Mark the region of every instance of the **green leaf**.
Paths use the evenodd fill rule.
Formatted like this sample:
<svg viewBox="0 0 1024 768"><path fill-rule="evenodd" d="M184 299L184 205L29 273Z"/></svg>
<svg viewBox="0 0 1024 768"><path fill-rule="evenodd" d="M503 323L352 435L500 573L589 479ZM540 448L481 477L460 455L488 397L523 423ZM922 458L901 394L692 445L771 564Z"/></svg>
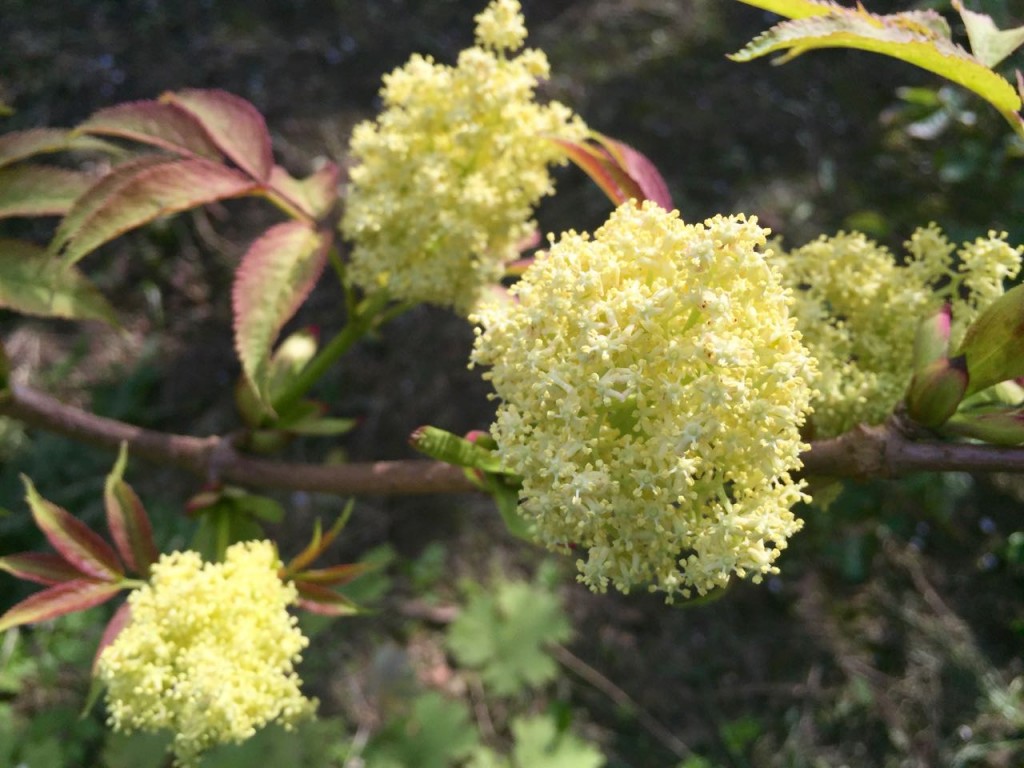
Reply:
<svg viewBox="0 0 1024 768"><path fill-rule="evenodd" d="M502 469L500 461L495 453L475 443L436 427L426 425L418 428L410 435L409 443L412 448L432 458L452 465L476 469L486 472L501 473Z"/></svg>
<svg viewBox="0 0 1024 768"><path fill-rule="evenodd" d="M114 550L97 534L86 525L65 510L41 497L29 478L21 475L26 489L26 499L31 509L34 520L49 542L68 563L89 577L106 581L117 581L123 576L124 572Z"/></svg>
<svg viewBox="0 0 1024 768"><path fill-rule="evenodd" d="M324 552L342 531L350 518L354 505L354 499L350 499L341 513L326 534L322 534L322 526L319 518L315 521L313 534L308 545L286 565L286 574L293 574L304 569L321 556Z"/></svg>
<svg viewBox="0 0 1024 768"><path fill-rule="evenodd" d="M974 321L968 328L957 353L966 357L969 384L966 397L1003 381L1024 376L1024 285L1018 285L991 303Z"/></svg>
<svg viewBox="0 0 1024 768"><path fill-rule="evenodd" d="M446 768L459 763L471 753L479 742L479 737L470 720L468 709L463 702L450 700L435 691L417 696L413 701L411 713L383 730L371 743L367 751L368 766L391 765L407 768Z"/></svg>
<svg viewBox="0 0 1024 768"><path fill-rule="evenodd" d="M957 413L948 420L943 427L943 431L958 436L972 438L996 445L1013 446L1024 444L1024 409L1004 409L980 412Z"/></svg>
<svg viewBox="0 0 1024 768"><path fill-rule="evenodd" d="M939 427L953 415L962 401L968 386L969 377L962 357L950 359L940 358L921 369L915 371L906 396L907 412L911 419L926 427L933 428Z"/></svg>
<svg viewBox="0 0 1024 768"><path fill-rule="evenodd" d="M965 8L960 0L953 0L953 7L960 13L965 25L973 55L988 67L994 67L1024 44L1024 26L1006 30L999 30L989 15L971 11Z"/></svg>
<svg viewBox="0 0 1024 768"><path fill-rule="evenodd" d="M58 317L70 319L94 319L117 325L117 318L113 309L99 291L75 268L66 268L49 258L43 249L31 243L15 240L0 239L0 306L21 313L45 317Z"/></svg>
<svg viewBox="0 0 1024 768"><path fill-rule="evenodd" d="M80 133L101 134L143 143L180 154L204 158L217 161L222 159L222 154L196 119L189 113L174 105L153 100L146 100L120 104L97 111L75 130Z"/></svg>
<svg viewBox="0 0 1024 768"><path fill-rule="evenodd" d="M836 7L825 15L807 15L783 22L756 38L743 49L729 57L736 61L748 61L774 52L789 51L778 61L785 62L809 50L824 48L846 47L875 52L905 61L944 77L974 92L989 102L1009 120L1016 130L1020 130L1021 123L1017 112L1021 107L1021 99L1013 85L952 41L948 26L941 16L931 10L882 15L871 14L859 7L854 9Z"/></svg>
<svg viewBox="0 0 1024 768"><path fill-rule="evenodd" d="M92 182L84 173L51 166L25 164L13 167L0 169L0 218L20 216L40 216L63 215L69 210L77 198L89 188Z"/></svg>
<svg viewBox="0 0 1024 768"><path fill-rule="evenodd" d="M123 154L122 150L114 145L102 140L87 136L78 136L66 129L48 128L38 128L24 131L12 132L0 135L0 168L32 156L73 150L92 151L100 151L112 154Z"/></svg>
<svg viewBox="0 0 1024 768"><path fill-rule="evenodd" d="M479 670L482 679L494 694L502 696L516 695L525 689L545 684L557 675L557 666L544 650L545 643L566 641L572 631L556 596L534 585L519 581L497 582L488 592L478 588L473 591L463 611L448 629L446 643L460 665Z"/></svg>
<svg viewBox="0 0 1024 768"><path fill-rule="evenodd" d="M118 551L130 570L141 575L147 574L150 566L157 560L159 554L153 538L152 526L141 501L131 486L123 480L127 459L127 444L122 442L118 458L105 482L104 499L108 525Z"/></svg>
<svg viewBox="0 0 1024 768"><path fill-rule="evenodd" d="M50 553L21 553L0 557L0 569L9 573L13 576L20 579L50 586L56 584L85 577L83 573L69 563L61 556Z"/></svg>
<svg viewBox="0 0 1024 768"><path fill-rule="evenodd" d="M605 759L598 749L567 731L559 731L552 716L537 715L539 716L515 718L512 722L511 728L515 741L513 752L513 765L517 768L598 768L605 764Z"/></svg>
<svg viewBox="0 0 1024 768"><path fill-rule="evenodd" d="M116 582L79 579L54 585L25 599L12 607L0 617L0 633L17 626L48 620L62 615L87 609L105 602L117 594L122 589Z"/></svg>
<svg viewBox="0 0 1024 768"><path fill-rule="evenodd" d="M324 267L332 237L300 221L289 221L275 226L268 230L249 248L237 270L232 295L234 318L235 344L244 372L269 410L268 375L271 346L284 323L291 317L312 290Z"/></svg>
<svg viewBox="0 0 1024 768"><path fill-rule="evenodd" d="M65 263L71 265L102 245L128 231L158 218L220 200L251 194L257 187L243 174L217 163L198 158L164 161L146 159L124 164L89 190L71 209L51 245L52 250L60 252Z"/></svg>
<svg viewBox="0 0 1024 768"><path fill-rule="evenodd" d="M268 182L273 166L271 140L263 117L251 103L226 91L191 89L166 93L161 96L161 101L176 106L194 118L202 127L214 144L239 167L259 182Z"/></svg>

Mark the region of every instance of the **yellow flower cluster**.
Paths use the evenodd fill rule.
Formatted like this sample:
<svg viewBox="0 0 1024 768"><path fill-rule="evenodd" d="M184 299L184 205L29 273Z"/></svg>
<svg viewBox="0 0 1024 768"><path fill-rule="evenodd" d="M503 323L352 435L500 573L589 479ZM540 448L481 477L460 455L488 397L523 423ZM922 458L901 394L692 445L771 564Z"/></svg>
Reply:
<svg viewBox="0 0 1024 768"><path fill-rule="evenodd" d="M569 231L541 255L512 290L513 302L484 304L473 319L481 323L472 361L492 367L486 374L501 401L492 431L503 464L523 478L520 510L542 542L552 549L583 548L588 556L578 562L582 582L601 592L610 584L623 591L639 585L685 597L727 584L732 574L760 581L801 524L790 508L805 497L789 473L800 466L800 426L808 409L812 364L789 315L790 296L760 250L766 234L753 218L719 216L694 226L649 202L621 205L592 238Z"/></svg>
<svg viewBox="0 0 1024 768"><path fill-rule="evenodd" d="M1003 281L1018 274L1024 249L1009 247L1003 234L991 233L963 246L953 258L955 248L934 224L917 230L906 244L907 258L901 265L888 250L856 232L823 238L785 254L781 252L774 261L797 296L794 310L805 343L819 363L812 423L815 438L837 435L860 423L880 423L903 397L912 375L911 364L915 332L921 320L948 300L952 305L954 322L952 342L954 349L968 325L986 305L1003 293Z"/></svg>
<svg viewBox="0 0 1024 768"><path fill-rule="evenodd" d="M462 51L454 68L415 54L406 65L385 76L381 96L386 110L373 122L360 123L352 134L350 150L354 162L341 229L354 244L349 271L354 282L370 292L385 289L393 298L449 306L467 315L486 286L500 280L504 264L518 256L517 244L533 232L532 209L541 197L554 192L548 165L565 161L563 154L550 137L582 140L587 132L583 123L561 104L538 105L533 96L538 81L550 72L543 52L529 49L512 56L522 45L527 33L517 0L495 0L476 19L476 46Z"/></svg>
<svg viewBox="0 0 1024 768"><path fill-rule="evenodd" d="M298 597L294 586L279 579L280 560L271 541L238 543L228 548L224 563L204 563L197 552L187 551L165 555L153 566L151 582L129 595L131 621L99 657L96 675L107 687L108 723L118 732L172 730L174 755L179 766L195 766L204 751L218 744L242 742L272 720L290 728L299 718L312 714L316 703L303 697L294 668L307 641L286 609Z"/></svg>

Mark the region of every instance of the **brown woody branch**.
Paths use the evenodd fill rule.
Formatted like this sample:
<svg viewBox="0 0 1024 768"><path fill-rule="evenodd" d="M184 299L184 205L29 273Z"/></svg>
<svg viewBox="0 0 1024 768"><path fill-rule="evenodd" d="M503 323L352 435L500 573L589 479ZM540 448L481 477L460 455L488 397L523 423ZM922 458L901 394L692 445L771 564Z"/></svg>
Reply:
<svg viewBox="0 0 1024 768"><path fill-rule="evenodd" d="M157 464L182 468L210 482L219 481L251 487L314 491L348 495L414 495L469 492L475 489L461 469L439 462L422 460L387 461L336 465L307 464L254 458L237 451L227 436L195 437L153 431L99 416L62 402L28 387L13 385L0 399L0 414L83 443L114 450L127 441L131 454ZM858 427L836 438L817 441L802 455L805 475L857 478L890 477L921 471L1024 472L1024 448L909 439L895 424L873 427Z"/></svg>

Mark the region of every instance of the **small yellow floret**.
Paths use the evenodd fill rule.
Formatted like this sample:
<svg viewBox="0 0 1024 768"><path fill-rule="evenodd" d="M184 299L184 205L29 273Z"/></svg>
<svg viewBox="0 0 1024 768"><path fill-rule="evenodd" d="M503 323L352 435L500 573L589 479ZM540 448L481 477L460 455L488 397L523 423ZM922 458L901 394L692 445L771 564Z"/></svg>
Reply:
<svg viewBox="0 0 1024 768"><path fill-rule="evenodd" d="M533 232L532 209L542 197L554 192L548 165L564 162L564 154L550 138L583 140L587 128L568 108L556 102L541 106L533 98L538 79L548 76L548 61L541 51L527 49L515 55L527 33L516 0L495 0L477 18L477 45L462 52L454 68L418 55L385 77L381 95L385 109L375 121L360 123L352 134L350 152L354 161L341 230L354 244L349 272L354 282L371 293L384 288L396 300L434 303L468 313L486 287L500 280L505 263L518 257L517 244Z"/></svg>
<svg viewBox="0 0 1024 768"><path fill-rule="evenodd" d="M107 686L108 723L118 732L170 730L175 735L172 747L178 766L195 766L204 751L219 744L243 742L272 720L290 728L298 719L311 715L317 704L302 695L294 668L308 642L287 610L297 599L296 587L279 579L280 562L272 542L243 542L228 548L224 563L204 563L197 552L187 551L163 555L153 567L150 583L130 594L131 621L99 657L96 676Z"/></svg>
<svg viewBox="0 0 1024 768"><path fill-rule="evenodd" d="M835 436L860 423L877 424L889 415L905 393L913 372L911 366L914 339L919 322L949 300L953 314L952 349L956 348L966 328L984 307L1003 294L1004 281L1019 274L1023 249L1007 245L1004 234L991 233L961 247L954 266L954 247L934 224L917 230L905 245L909 256L901 265L888 250L856 232L825 237L775 258L775 263L796 295L795 313L806 344L818 362L813 422L814 438Z"/></svg>
<svg viewBox="0 0 1024 768"><path fill-rule="evenodd" d="M812 364L789 315L790 297L761 251L766 235L753 218L719 216L694 226L648 202L641 207L629 202L619 207L593 237L569 232L551 245L512 290L514 302L485 304L473 319L482 324L473 353L473 362L493 366L487 373L501 402L492 430L503 464L523 478L520 510L544 545L563 550L574 544L588 553L578 564L583 582L600 591L610 584L623 591L639 585L686 596L725 585L733 574L759 581L801 525L790 508L805 497L789 473L800 466L800 426L808 410Z"/></svg>

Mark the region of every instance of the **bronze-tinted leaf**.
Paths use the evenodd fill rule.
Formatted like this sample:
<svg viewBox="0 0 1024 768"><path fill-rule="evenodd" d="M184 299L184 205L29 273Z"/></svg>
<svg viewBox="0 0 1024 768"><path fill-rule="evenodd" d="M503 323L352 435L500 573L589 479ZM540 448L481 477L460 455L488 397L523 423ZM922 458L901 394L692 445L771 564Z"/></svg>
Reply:
<svg viewBox="0 0 1024 768"><path fill-rule="evenodd" d="M249 249L237 270L232 294L234 317L235 344L245 373L264 402L268 401L267 378L271 347L284 323L292 316L311 291L324 268L332 236L300 221L288 221L268 229Z"/></svg>
<svg viewBox="0 0 1024 768"><path fill-rule="evenodd" d="M32 164L24 164L0 169L0 218L23 216L27 217L63 215L70 209L75 200L87 190L92 182L84 173L57 167Z"/></svg>
<svg viewBox="0 0 1024 768"><path fill-rule="evenodd" d="M96 112L76 128L78 132L105 135L140 142L185 155L202 157L213 160L221 159L222 155L207 133L195 118L187 112L172 104L151 100L144 100L119 104Z"/></svg>
<svg viewBox="0 0 1024 768"><path fill-rule="evenodd" d="M57 584L31 596L13 606L0 617L0 633L13 627L46 620L70 613L87 609L103 603L113 597L122 589L117 582L99 581L81 579Z"/></svg>
<svg viewBox="0 0 1024 768"><path fill-rule="evenodd" d="M69 219L74 218L76 226L72 229L61 226L52 248L59 249L65 264L73 264L100 246L126 232L156 219L216 201L252 193L257 187L245 175L219 164L204 159L195 158L156 163L152 165L134 168L126 175L119 172L117 183L110 185L101 196L91 197L91 191L82 197L82 205L91 209L83 216L76 205L69 213Z"/></svg>
<svg viewBox="0 0 1024 768"><path fill-rule="evenodd" d="M129 602L124 602L115 612L105 627L93 658L92 669L95 672L97 662L105 649L114 641L123 629L127 626L131 619L131 612Z"/></svg>
<svg viewBox="0 0 1024 768"><path fill-rule="evenodd" d="M322 554L338 536L350 518L354 505L354 500L350 499L345 508L326 534L322 533L320 519L316 520L313 535L309 544L287 564L285 572L290 574L304 570Z"/></svg>
<svg viewBox="0 0 1024 768"><path fill-rule="evenodd" d="M322 584L328 586L339 586L347 583L374 568L370 563L350 563L319 569L303 571L290 575L296 582Z"/></svg>
<svg viewBox="0 0 1024 768"><path fill-rule="evenodd" d="M26 497L37 525L51 544L66 561L89 577L104 581L117 581L125 574L113 549L97 534L86 525L65 510L40 496L29 478L21 475L26 488Z"/></svg>
<svg viewBox="0 0 1024 768"><path fill-rule="evenodd" d="M343 616L355 614L359 612L358 606L346 597L324 586L305 582L297 581L296 585L299 595L297 603L299 607L312 613L330 616Z"/></svg>
<svg viewBox="0 0 1024 768"><path fill-rule="evenodd" d="M251 103L226 91L190 89L163 94L161 101L175 105L193 117L203 128L214 144L239 167L259 182L269 181L273 163L271 142L264 118Z"/></svg>
<svg viewBox="0 0 1024 768"><path fill-rule="evenodd" d="M630 179L641 192L641 197L637 200L651 200L667 211L674 210L673 202L665 180L651 160L642 153L627 144L595 132L592 136L616 162L618 166Z"/></svg>
<svg viewBox="0 0 1024 768"><path fill-rule="evenodd" d="M151 564L157 560L159 554L153 539L151 524L141 501L131 486L124 481L124 472L127 460L127 445L122 443L118 459L105 481L104 496L108 525L118 551L129 569L141 575L146 575Z"/></svg>
<svg viewBox="0 0 1024 768"><path fill-rule="evenodd" d="M20 579L46 585L52 585L72 580L86 578L84 574L69 563L62 557L56 554L31 552L8 555L0 558L0 570L3 570Z"/></svg>
<svg viewBox="0 0 1024 768"><path fill-rule="evenodd" d="M12 132L0 135L0 168L32 156L70 150L99 151L120 155L121 150L112 144L89 136L77 136L67 129L49 128L38 128L24 131Z"/></svg>
<svg viewBox="0 0 1024 768"><path fill-rule="evenodd" d="M65 267L48 256L43 248L25 241L0 239L0 306L21 313L44 317L57 317L69 319L94 319L117 325L116 314L101 293L75 267Z"/></svg>
<svg viewBox="0 0 1024 768"><path fill-rule="evenodd" d="M322 168L304 179L296 179L280 166L275 165L272 170L268 184L269 188L283 197L301 211L315 220L319 220L332 210L338 198L338 185L340 170L336 164L329 162Z"/></svg>

